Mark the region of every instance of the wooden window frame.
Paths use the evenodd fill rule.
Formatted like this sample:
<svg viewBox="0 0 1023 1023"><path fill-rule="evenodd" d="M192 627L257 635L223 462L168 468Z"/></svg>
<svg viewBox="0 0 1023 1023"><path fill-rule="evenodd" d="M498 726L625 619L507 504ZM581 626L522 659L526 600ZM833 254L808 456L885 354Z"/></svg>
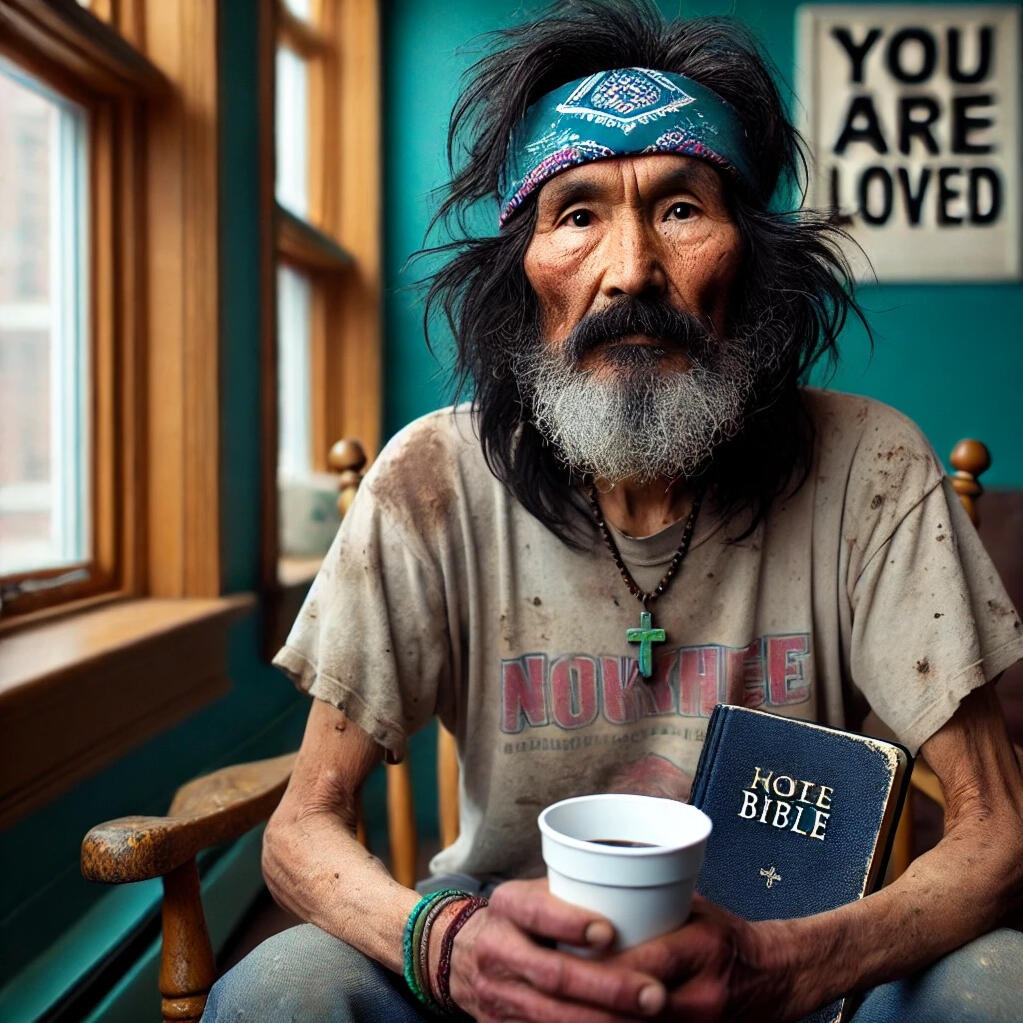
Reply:
<svg viewBox="0 0 1023 1023"><path fill-rule="evenodd" d="M0 797L0 827L8 825L79 780L228 691L227 631L231 621L254 607L254 594L222 596L220 540L219 164L217 5L204 0L98 0L95 15L72 0L4 0L0 13L2 45L20 66L79 98L83 84L93 99L92 130L103 144L90 146L94 187L90 277L97 281L90 315L99 388L95 395L97 565L110 576L111 588L0 621L5 656L0 659L0 748L5 750Z"/></svg>
<svg viewBox="0 0 1023 1023"><path fill-rule="evenodd" d="M66 595L107 600L136 596L215 598L220 592L219 482L219 344L217 198L218 180L216 6L199 0L168 4L155 0L123 0L115 5L119 23L110 26L73 0L8 0L0 10L5 53L79 102L87 95L92 112L90 322L97 394L93 398L95 559L102 586L81 586ZM78 600L36 612L46 600L23 597L26 612L0 621L0 631L37 623L51 613L76 612L94 602ZM143 54L116 31L122 25L131 38L147 40Z"/></svg>
<svg viewBox="0 0 1023 1023"><path fill-rule="evenodd" d="M276 269L280 261L307 275L312 283L311 342L311 435L314 470L327 471L327 452L339 438L356 437L371 456L379 447L381 411L381 291L379 13L375 0L314 0L309 23L290 12L283 0L260 0L263 27L261 120L266 132L262 141L261 196L265 233L263 243L264 306L263 310L264 456L262 580L268 599L266 653L271 657L284 641L318 564L317 560L282 558L279 553L277 463L278 455ZM284 42L309 61L309 212L306 220L281 207L275 200L275 59L278 42Z"/></svg>
<svg viewBox="0 0 1023 1023"><path fill-rule="evenodd" d="M124 52L109 38L92 39L94 64L68 56L70 39L47 37L38 23L25 15L32 4L14 4L0 18L25 34L6 33L0 41L0 53L57 93L84 109L87 123L88 222L87 359L90 387L88 402L89 556L83 561L4 575L3 585L15 587L28 581L52 582L86 571L87 578L6 597L0 628L31 624L48 616L137 592L140 567L139 502L134 461L137 451L137 433L133 427L140 411L136 373L137 341L142 315L132 297L137 256L138 190L133 184L143 152L137 123L140 105L169 86L156 67ZM32 50L18 47L26 35L42 44ZM106 59L96 59L101 49Z"/></svg>

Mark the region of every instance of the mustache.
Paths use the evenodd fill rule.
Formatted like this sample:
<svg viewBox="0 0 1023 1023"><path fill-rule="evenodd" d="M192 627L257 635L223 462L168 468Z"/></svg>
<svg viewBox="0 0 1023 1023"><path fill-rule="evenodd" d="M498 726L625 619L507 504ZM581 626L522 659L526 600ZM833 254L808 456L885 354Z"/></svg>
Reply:
<svg viewBox="0 0 1023 1023"><path fill-rule="evenodd" d="M616 342L633 335L642 335L662 343L667 348L682 348L689 354L697 357L712 347L713 335L698 318L659 299L625 296L606 308L587 316L574 327L564 344L564 355L570 365L577 366L588 353L605 344Z"/></svg>

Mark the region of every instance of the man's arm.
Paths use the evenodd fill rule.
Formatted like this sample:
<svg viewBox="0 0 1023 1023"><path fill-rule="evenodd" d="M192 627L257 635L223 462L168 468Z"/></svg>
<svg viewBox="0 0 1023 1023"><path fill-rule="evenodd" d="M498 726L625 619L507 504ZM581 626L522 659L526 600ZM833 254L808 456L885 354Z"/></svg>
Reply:
<svg viewBox="0 0 1023 1023"><path fill-rule="evenodd" d="M301 918L338 937L398 974L403 970L402 938L406 922L419 896L392 879L382 864L355 839L356 796L369 771L381 758L381 749L369 735L329 704L314 700L291 782L265 833L262 870L274 898ZM535 943L532 934L581 946L606 947L614 935L609 924L599 916L547 896L540 904L516 896L537 882L514 882L499 889L490 907L476 914L456 939L451 992L460 1005L480 1021L507 1017L507 1010L514 1007L518 1018L566 1023L604 1023L657 1012L664 1004L665 990L657 980L624 964L611 968ZM445 910L430 935L430 973L434 978L439 965L440 937L458 910L458 905Z"/></svg>
<svg viewBox="0 0 1023 1023"><path fill-rule="evenodd" d="M968 941L988 931L1023 902L1023 781L992 686L984 686L965 697L954 717L924 744L921 751L941 782L947 803L944 836L934 848L914 861L902 877L878 893L835 910L806 918L748 924L698 899L691 922L669 938L648 943L622 954L622 960L676 985L670 996L673 1018L742 1019L796 1019L839 996L914 973Z"/></svg>
<svg viewBox="0 0 1023 1023"><path fill-rule="evenodd" d="M350 943L394 971L402 970L401 938L405 922L419 897L396 882L381 863L356 840L357 794L370 771L382 757L382 750L365 731L348 720L342 712L322 701L314 699L290 783L264 834L262 862L264 877L274 899L297 916Z"/></svg>
<svg viewBox="0 0 1023 1023"><path fill-rule="evenodd" d="M973 938L991 930L1023 901L1023 781L993 687L988 685L967 695L954 717L923 745L921 752L941 782L947 805L943 838L934 848L914 861L903 876L874 896L834 911L835 921L804 921L805 932L797 935L805 950L826 941L831 947L818 953L822 969L840 973L845 990L867 988L917 971Z"/></svg>

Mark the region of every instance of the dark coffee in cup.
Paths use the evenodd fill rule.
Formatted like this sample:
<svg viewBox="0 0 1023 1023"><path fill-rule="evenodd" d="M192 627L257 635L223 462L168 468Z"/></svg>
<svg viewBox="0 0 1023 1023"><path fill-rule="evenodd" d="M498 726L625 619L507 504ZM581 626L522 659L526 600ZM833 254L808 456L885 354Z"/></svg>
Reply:
<svg viewBox="0 0 1023 1023"><path fill-rule="evenodd" d="M653 843L623 839L605 838L595 838L588 841L598 844L617 847L642 848L656 848L655 844Z"/></svg>

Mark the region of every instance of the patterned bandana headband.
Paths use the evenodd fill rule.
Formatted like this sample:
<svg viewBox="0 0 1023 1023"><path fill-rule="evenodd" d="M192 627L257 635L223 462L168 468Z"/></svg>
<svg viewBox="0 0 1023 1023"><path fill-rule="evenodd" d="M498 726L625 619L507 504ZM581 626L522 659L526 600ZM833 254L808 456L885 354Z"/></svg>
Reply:
<svg viewBox="0 0 1023 1023"><path fill-rule="evenodd" d="M502 198L499 222L503 228L526 198L546 181L572 167L595 160L631 155L665 153L699 157L721 168L756 193L758 185L747 153L747 138L734 108L712 91L684 76L645 68L626 68L599 72L559 87L532 104L512 134L500 184Z"/></svg>

